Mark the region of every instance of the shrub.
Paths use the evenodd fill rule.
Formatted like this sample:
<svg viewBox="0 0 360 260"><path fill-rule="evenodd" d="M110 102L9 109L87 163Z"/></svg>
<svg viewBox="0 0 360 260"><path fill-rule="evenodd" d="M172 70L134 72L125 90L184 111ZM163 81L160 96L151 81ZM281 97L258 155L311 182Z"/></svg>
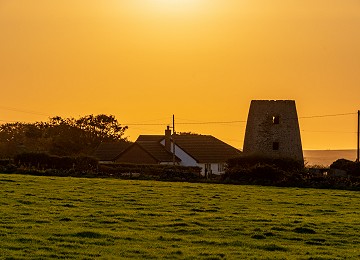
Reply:
<svg viewBox="0 0 360 260"><path fill-rule="evenodd" d="M36 169L48 169L67 170L74 169L78 171L93 171L97 169L98 163L97 159L90 157L86 156L72 157L63 156L63 157L51 155L44 153L23 153L18 155L14 159L15 163L19 166L23 166Z"/></svg>
<svg viewBox="0 0 360 260"><path fill-rule="evenodd" d="M71 157L63 156L65 157L55 156L50 156L49 159L49 167L47 168L56 169L60 169L64 170L67 169L71 169L74 167L75 159Z"/></svg>
<svg viewBox="0 0 360 260"><path fill-rule="evenodd" d="M360 176L360 162L355 162L345 159L338 159L330 165L330 169L338 169L346 171L349 175L356 176Z"/></svg>
<svg viewBox="0 0 360 260"><path fill-rule="evenodd" d="M261 156L251 155L253 156L243 156L235 158L228 160L227 165L228 169L235 168L235 167L248 168L253 167L257 165L271 165L282 170L288 171L295 170L303 169L305 167L304 166L303 162L299 161L289 158L273 158Z"/></svg>
<svg viewBox="0 0 360 260"><path fill-rule="evenodd" d="M6 166L12 163L12 160L10 159L0 159L0 166Z"/></svg>
<svg viewBox="0 0 360 260"><path fill-rule="evenodd" d="M97 169L98 165L98 161L96 158L87 156L78 156L80 157L76 157L74 161L75 166L75 170L80 171L87 171L91 170L93 171Z"/></svg>
<svg viewBox="0 0 360 260"><path fill-rule="evenodd" d="M273 165L261 164L256 165L252 166L246 168L238 167L227 171L223 177L223 180L227 182L238 182L246 184L274 185L282 182L286 182L288 178L288 174L284 171L280 169Z"/></svg>
<svg viewBox="0 0 360 260"><path fill-rule="evenodd" d="M2 166L1 171L1 172L8 173L13 173L17 171L17 166L13 164L9 164L5 166Z"/></svg>
<svg viewBox="0 0 360 260"><path fill-rule="evenodd" d="M43 168L47 168L49 163L49 155L45 153L36 153L33 152L29 153L25 153L19 154L15 156L14 161L17 165L22 165L30 167Z"/></svg>
<svg viewBox="0 0 360 260"><path fill-rule="evenodd" d="M99 174L105 176L111 175L117 177L123 176L125 174L129 174L129 176L134 173L140 174L140 178L150 179L165 180L182 180L186 181L198 179L200 175L201 169L200 167L194 167L174 166L170 165L138 164L125 164L115 164L99 165Z"/></svg>
<svg viewBox="0 0 360 260"><path fill-rule="evenodd" d="M299 183L303 182L302 172L304 171L304 167L303 162L297 161L292 159L274 158L253 155L251 156L243 156L228 160L226 172L222 180L226 182L235 182L245 184L275 185L288 186L295 186Z"/></svg>

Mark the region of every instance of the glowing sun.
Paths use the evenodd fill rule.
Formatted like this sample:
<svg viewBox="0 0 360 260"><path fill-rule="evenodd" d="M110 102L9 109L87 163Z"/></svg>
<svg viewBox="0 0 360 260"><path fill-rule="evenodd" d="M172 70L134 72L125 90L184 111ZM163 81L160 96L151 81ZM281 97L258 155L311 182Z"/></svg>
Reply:
<svg viewBox="0 0 360 260"><path fill-rule="evenodd" d="M201 6L204 2L204 0L148 0L148 5L152 6L154 8L158 9L159 11L170 12L190 12L197 11Z"/></svg>

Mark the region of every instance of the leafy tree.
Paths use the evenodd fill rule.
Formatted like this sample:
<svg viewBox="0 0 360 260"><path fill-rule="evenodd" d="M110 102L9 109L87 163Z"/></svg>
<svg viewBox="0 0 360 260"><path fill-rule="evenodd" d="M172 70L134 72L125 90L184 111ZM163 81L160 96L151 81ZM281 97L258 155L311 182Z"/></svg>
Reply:
<svg viewBox="0 0 360 260"><path fill-rule="evenodd" d="M19 151L24 152L25 148L24 143L26 142L27 136L26 138L27 128L28 130L30 124L20 123L21 122L18 122L14 123L10 123L4 124L0 126L0 156L3 158L9 158L11 157Z"/></svg>
<svg viewBox="0 0 360 260"><path fill-rule="evenodd" d="M51 154L64 156L69 155L76 155L83 154L87 155L92 154L94 150L101 142L108 141L128 142L124 136L127 126L122 126L113 115L107 115L101 114L99 115L87 115L78 119L72 118L64 118L57 116L50 118L47 122L25 123L16 122L0 125L0 157L5 158L13 157L14 155L25 152L48 152Z"/></svg>
<svg viewBox="0 0 360 260"><path fill-rule="evenodd" d="M108 116L108 115L101 114L96 116L90 115L85 116L78 119L72 118L67 118L55 117L51 118L49 124L50 126L48 131L53 140L49 151L53 154L62 155L91 154L100 143L106 141L126 141L126 138L123 138L124 133L128 126L121 126L117 120L113 115Z"/></svg>
<svg viewBox="0 0 360 260"><path fill-rule="evenodd" d="M85 132L89 134L92 138L99 139L103 141L112 141L119 140L123 137L124 133L128 126L123 127L120 125L113 115L109 116L102 114L95 116L91 115L85 116L75 121L75 123L80 129L85 130Z"/></svg>

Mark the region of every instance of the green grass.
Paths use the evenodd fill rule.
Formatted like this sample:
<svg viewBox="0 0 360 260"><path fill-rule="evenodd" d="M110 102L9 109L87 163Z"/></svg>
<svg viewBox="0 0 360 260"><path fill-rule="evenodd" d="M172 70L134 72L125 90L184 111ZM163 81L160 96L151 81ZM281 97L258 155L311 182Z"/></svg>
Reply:
<svg viewBox="0 0 360 260"><path fill-rule="evenodd" d="M360 192L347 191L224 185L135 181L107 179L61 178L12 175L0 174L0 258L5 259L23 259L70 258L89 259L97 258L112 259L127 258L150 259L326 259L360 258L360 213L359 208Z"/></svg>

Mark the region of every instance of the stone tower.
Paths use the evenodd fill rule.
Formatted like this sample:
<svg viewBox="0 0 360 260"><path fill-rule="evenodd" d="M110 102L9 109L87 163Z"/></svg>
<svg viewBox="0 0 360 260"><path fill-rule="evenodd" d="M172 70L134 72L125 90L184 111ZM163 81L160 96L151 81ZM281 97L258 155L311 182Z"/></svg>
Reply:
<svg viewBox="0 0 360 260"><path fill-rule="evenodd" d="M243 149L244 155L255 155L273 158L284 158L293 159L303 163L303 157L301 140L298 120L295 102L294 100L253 100L251 103L247 123Z"/></svg>

